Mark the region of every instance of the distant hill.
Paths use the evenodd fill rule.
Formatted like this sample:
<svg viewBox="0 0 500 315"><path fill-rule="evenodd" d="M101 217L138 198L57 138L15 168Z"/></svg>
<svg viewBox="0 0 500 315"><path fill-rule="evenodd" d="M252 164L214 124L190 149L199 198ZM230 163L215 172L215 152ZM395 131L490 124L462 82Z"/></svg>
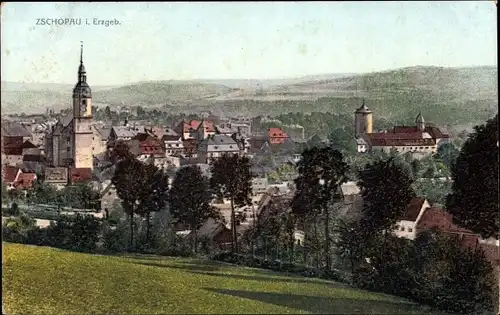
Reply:
<svg viewBox="0 0 500 315"><path fill-rule="evenodd" d="M193 101L198 101L208 97L213 97L228 94L232 89L223 85L198 83L185 81L152 81L150 82L141 82L129 85L117 87L92 87L93 93L93 103L99 106L108 105L112 107L120 105L136 106L139 105L146 106L151 105L184 103L188 104ZM43 112L48 107L54 108L56 111L70 106L71 101L72 85L42 84L38 85L9 82L2 82L1 100L2 109L8 113L21 112L30 113Z"/></svg>
<svg viewBox="0 0 500 315"><path fill-rule="evenodd" d="M362 74L324 74L291 79L261 80L227 80L207 79L191 81L148 81L116 87L93 87L93 103L99 106L109 105L113 107L119 105L138 106L168 105L196 109L202 108L239 111L243 102L246 111L252 111L252 107L260 107L259 111L282 112L304 108L309 111L318 110L333 110L352 111L354 100L363 97L376 108L378 117L409 116L420 109L433 111L436 116L448 114L450 110L459 109L455 114L470 116L475 119L482 119L497 110L498 98L498 69L493 66L458 68L416 66L392 70ZM57 110L70 106L72 85L42 84L36 86L2 81L2 110L8 112L41 112L50 106ZM332 101L322 101L319 109L315 100L327 98ZM293 107L285 108L291 102ZM474 114L482 111L480 117Z"/></svg>

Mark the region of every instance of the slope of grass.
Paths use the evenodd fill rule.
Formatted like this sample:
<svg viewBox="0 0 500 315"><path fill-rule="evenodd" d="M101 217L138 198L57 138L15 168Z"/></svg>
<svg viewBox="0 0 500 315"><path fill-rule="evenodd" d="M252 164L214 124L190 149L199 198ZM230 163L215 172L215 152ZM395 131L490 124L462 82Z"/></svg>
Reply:
<svg viewBox="0 0 500 315"><path fill-rule="evenodd" d="M76 253L50 248L3 243L3 264L2 287L4 308L7 314L172 314L207 313L305 313L358 314L431 314L426 308L395 297L363 291L327 281L288 276L261 270L226 265L214 262L186 259L139 256L102 256Z"/></svg>

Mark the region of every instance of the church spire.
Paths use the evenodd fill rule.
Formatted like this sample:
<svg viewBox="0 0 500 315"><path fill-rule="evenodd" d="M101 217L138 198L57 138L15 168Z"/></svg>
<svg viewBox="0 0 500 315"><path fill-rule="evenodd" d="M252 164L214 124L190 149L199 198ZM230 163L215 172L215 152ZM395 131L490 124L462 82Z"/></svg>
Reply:
<svg viewBox="0 0 500 315"><path fill-rule="evenodd" d="M80 59L80 63L78 71L78 82L86 82L86 71L83 62L83 43L81 40L81 50Z"/></svg>

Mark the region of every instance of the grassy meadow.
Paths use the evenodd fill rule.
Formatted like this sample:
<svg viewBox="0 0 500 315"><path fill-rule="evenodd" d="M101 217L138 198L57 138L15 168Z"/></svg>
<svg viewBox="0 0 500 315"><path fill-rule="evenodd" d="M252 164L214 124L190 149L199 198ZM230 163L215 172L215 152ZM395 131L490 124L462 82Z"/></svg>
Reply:
<svg viewBox="0 0 500 315"><path fill-rule="evenodd" d="M52 248L12 244L3 242L3 262L2 289L5 314L191 314L196 313L213 314L308 313L351 314L431 314L428 308L391 296L364 291L341 284L317 279L311 279L208 261L150 256L105 256L76 253Z"/></svg>

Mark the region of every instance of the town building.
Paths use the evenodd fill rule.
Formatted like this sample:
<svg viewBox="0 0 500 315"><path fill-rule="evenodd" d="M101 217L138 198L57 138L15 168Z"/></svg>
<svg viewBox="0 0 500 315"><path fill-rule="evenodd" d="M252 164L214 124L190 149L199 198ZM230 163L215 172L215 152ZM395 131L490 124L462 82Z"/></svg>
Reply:
<svg viewBox="0 0 500 315"><path fill-rule="evenodd" d="M416 158L421 158L429 154L436 153L439 146L449 142L449 135L441 131L441 129L434 124L426 123L421 111L416 118L414 126L396 126L391 130L385 130L381 132L373 132L372 112L363 102L362 106L355 111L355 131L357 146L357 151L361 153L379 150L386 152L394 151L402 153L410 153Z"/></svg>
<svg viewBox="0 0 500 315"><path fill-rule="evenodd" d="M198 147L197 152L199 163L210 163L213 159L218 158L225 154L240 154L240 148L237 143L234 139L226 135L220 134L216 134L208 137L199 143Z"/></svg>

